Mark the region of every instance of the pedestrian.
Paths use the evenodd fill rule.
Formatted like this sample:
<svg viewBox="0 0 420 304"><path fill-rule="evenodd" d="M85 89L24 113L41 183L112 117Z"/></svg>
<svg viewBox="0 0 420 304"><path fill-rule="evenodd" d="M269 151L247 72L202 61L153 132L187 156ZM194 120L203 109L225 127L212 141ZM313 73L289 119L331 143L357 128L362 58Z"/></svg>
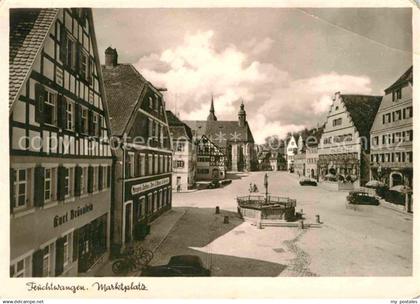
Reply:
<svg viewBox="0 0 420 304"><path fill-rule="evenodd" d="M249 192L252 192L253 190L252 183L250 183L249 186Z"/></svg>

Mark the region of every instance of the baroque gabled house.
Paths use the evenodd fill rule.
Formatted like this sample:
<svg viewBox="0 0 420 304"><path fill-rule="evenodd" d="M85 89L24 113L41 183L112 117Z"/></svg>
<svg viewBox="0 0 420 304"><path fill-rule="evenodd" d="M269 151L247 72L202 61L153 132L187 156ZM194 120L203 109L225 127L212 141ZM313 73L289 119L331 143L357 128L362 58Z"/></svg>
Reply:
<svg viewBox="0 0 420 304"><path fill-rule="evenodd" d="M254 139L246 117L245 105L241 103L238 113L238 120L234 121L222 121L217 119L215 112L213 98L212 99L209 114L206 121L184 121L192 130L195 137L199 139L204 135L220 148L226 156L226 165L228 170L235 171L248 171L255 170L258 166L257 156L255 152L254 143Z"/></svg>
<svg viewBox="0 0 420 304"><path fill-rule="evenodd" d="M91 9L10 9L10 76L9 80L10 182L10 276L16 277L23 276L41 277L54 276L73 276L92 270L101 262L107 259L109 251L111 194L110 190L112 157L109 142L108 117Z"/></svg>
<svg viewBox="0 0 420 304"><path fill-rule="evenodd" d="M298 146L297 147L298 138L296 135L292 134L286 139L285 152L287 164L287 170L291 172L293 172L295 167L295 157L297 153L297 150Z"/></svg>
<svg viewBox="0 0 420 304"><path fill-rule="evenodd" d="M109 47L105 51L105 63L102 67L106 92L109 108L109 117L113 141L117 143L114 150L115 159L114 174L115 178L112 211L112 256L118 255L126 245L134 240L142 240L150 231L149 223L171 207L172 159L169 128L166 115L165 104L162 93L141 75L132 64L119 64L117 50Z"/></svg>
<svg viewBox="0 0 420 304"><path fill-rule="evenodd" d="M166 112L171 135L173 155L173 180L172 182L173 190L178 191L184 191L193 188L196 178L197 151L195 142L193 138L191 129L174 114L168 110Z"/></svg>
<svg viewBox="0 0 420 304"><path fill-rule="evenodd" d="M371 129L371 178L384 181L390 187L403 184L413 188L413 96L413 67L410 67L400 78L384 91L385 93Z"/></svg>
<svg viewBox="0 0 420 304"><path fill-rule="evenodd" d="M369 180L369 162L370 138L369 132L378 109L382 98L381 96L356 95L343 95L337 92L334 97L327 117L323 132L318 148L318 165L321 179L326 181L326 179L339 181L339 187L345 184L349 187L362 186Z"/></svg>

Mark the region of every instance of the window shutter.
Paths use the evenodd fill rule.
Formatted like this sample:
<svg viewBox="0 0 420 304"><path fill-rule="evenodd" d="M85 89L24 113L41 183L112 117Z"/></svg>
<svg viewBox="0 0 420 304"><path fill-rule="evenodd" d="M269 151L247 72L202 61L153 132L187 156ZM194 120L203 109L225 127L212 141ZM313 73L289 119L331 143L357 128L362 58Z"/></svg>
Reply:
<svg viewBox="0 0 420 304"><path fill-rule="evenodd" d="M35 176L34 183L34 205L37 207L42 207L44 204L44 184L45 172L45 168L40 166L36 166L34 172L34 178Z"/></svg>
<svg viewBox="0 0 420 304"><path fill-rule="evenodd" d="M88 112L88 134L92 136L96 134L94 134L93 119L93 112L94 111L90 110Z"/></svg>
<svg viewBox="0 0 420 304"><path fill-rule="evenodd" d="M59 238L56 242L56 252L55 271L55 276L58 276L62 274L64 269L64 242L65 238L61 237L63 238Z"/></svg>
<svg viewBox="0 0 420 304"><path fill-rule="evenodd" d="M11 168L10 171L10 213L12 213L13 212L14 202L16 198L15 197L15 191L14 181L16 176L16 172L15 170Z"/></svg>
<svg viewBox="0 0 420 304"><path fill-rule="evenodd" d="M32 260L32 277L42 277L43 275L43 250L39 249L33 253Z"/></svg>
<svg viewBox="0 0 420 304"><path fill-rule="evenodd" d="M95 134L97 135L95 136L102 137L102 116L100 115L98 115L98 134Z"/></svg>
<svg viewBox="0 0 420 304"><path fill-rule="evenodd" d="M57 189L57 199L61 201L63 201L65 197L65 167L61 166L59 166L58 169Z"/></svg>
<svg viewBox="0 0 420 304"><path fill-rule="evenodd" d="M101 190L103 189L103 166L99 166L99 172L98 177L99 175L98 179L99 177L98 185L98 189Z"/></svg>
<svg viewBox="0 0 420 304"><path fill-rule="evenodd" d="M76 166L75 169L75 178L74 182L75 188L75 196L80 196L81 194L81 186L82 188L81 182L81 178L83 171L82 167L78 166Z"/></svg>
<svg viewBox="0 0 420 304"><path fill-rule="evenodd" d="M90 58L89 57L88 64L88 77L87 79L90 85L91 84L93 83L93 77L94 61Z"/></svg>
<svg viewBox="0 0 420 304"><path fill-rule="evenodd" d="M42 123L43 121L44 103L44 99L45 91L44 86L39 83L36 83L35 86L35 121L39 123Z"/></svg>
<svg viewBox="0 0 420 304"><path fill-rule="evenodd" d="M60 24L60 47L59 58L62 62L64 66L67 66L67 52L68 54L67 45L67 36L64 24Z"/></svg>
<svg viewBox="0 0 420 304"><path fill-rule="evenodd" d="M94 167L90 166L88 168L88 192L91 193L93 192L93 168Z"/></svg>
<svg viewBox="0 0 420 304"><path fill-rule="evenodd" d="M66 112L67 102L66 98L62 95L58 95L57 98L57 110L58 126L63 129L66 129L67 125L67 117Z"/></svg>
<svg viewBox="0 0 420 304"><path fill-rule="evenodd" d="M78 258L79 244L79 230L75 230L73 233L73 245L72 243L73 250L72 259L74 263Z"/></svg>
<svg viewBox="0 0 420 304"><path fill-rule="evenodd" d="M108 165L107 172L107 188L109 188L111 183L111 168L113 167L109 166Z"/></svg>
<svg viewBox="0 0 420 304"><path fill-rule="evenodd" d="M75 44L76 57L75 68L76 73L78 73L84 80L84 75L81 74L81 53L82 49L81 44L77 41Z"/></svg>

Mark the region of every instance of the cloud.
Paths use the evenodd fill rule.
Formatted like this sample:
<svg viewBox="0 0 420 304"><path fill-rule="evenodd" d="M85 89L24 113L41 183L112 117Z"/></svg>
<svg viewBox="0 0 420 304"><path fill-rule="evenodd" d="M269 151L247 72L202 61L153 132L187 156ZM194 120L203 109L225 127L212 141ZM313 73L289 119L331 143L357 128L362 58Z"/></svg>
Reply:
<svg viewBox="0 0 420 304"><path fill-rule="evenodd" d="M336 90L342 93L371 94L371 80L366 76L342 75L333 71L303 79L293 79L289 74L272 64L254 59L270 49L275 41L268 37L261 40L251 39L242 44L240 48L232 44L220 49L215 44L215 32L211 31L199 32L192 34L186 34L182 43L176 47L167 49L158 54L150 54L141 58L135 65L146 78L157 86L167 87L168 91L165 97L169 109L178 111L182 119L192 119L203 120L207 117L211 95L214 95L215 108L218 119L236 120L241 98L246 105L247 117L256 142L262 143L265 137L272 135L283 137L290 131L297 131L304 127L312 127L319 123L323 123L331 102L331 97Z"/></svg>

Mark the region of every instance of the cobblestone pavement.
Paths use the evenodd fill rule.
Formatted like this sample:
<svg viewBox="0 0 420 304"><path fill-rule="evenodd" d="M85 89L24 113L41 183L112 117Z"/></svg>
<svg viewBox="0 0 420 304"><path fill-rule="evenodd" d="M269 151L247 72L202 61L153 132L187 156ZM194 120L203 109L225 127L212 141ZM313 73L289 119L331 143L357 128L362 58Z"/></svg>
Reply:
<svg viewBox="0 0 420 304"><path fill-rule="evenodd" d="M411 275L412 267L412 216L377 206L360 206L355 209L345 209L345 198L348 192L332 191L320 187L300 186L296 175L285 172L269 172L269 192L274 195L287 196L297 199L297 211L303 210L307 222L315 222L315 216L320 215L322 223L320 228L301 229L292 227L266 227L260 230L239 218L236 213L236 196L248 194L249 182L256 183L260 191L264 191L263 180L264 172L230 174L233 183L218 189L204 190L188 193L173 193L173 209L186 211L155 251L154 265L167 263L171 255L186 254L194 254L201 257L206 267L210 268L213 276L404 276ZM223 224L223 218L226 214L230 219L229 224ZM222 213L215 215L215 206L220 207Z"/></svg>

